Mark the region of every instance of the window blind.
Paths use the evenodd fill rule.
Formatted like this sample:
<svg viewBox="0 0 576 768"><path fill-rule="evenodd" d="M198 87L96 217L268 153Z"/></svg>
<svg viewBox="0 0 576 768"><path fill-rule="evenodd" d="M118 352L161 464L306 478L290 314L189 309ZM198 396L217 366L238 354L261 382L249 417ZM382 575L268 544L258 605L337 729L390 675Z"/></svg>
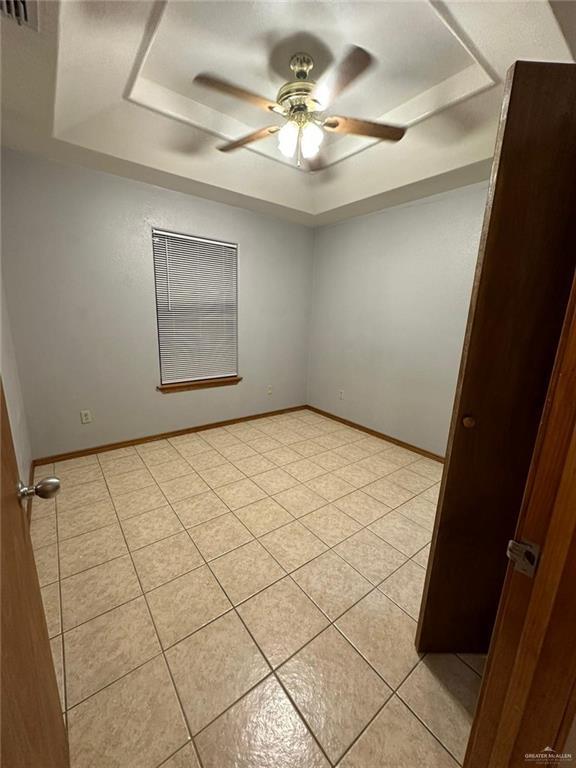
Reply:
<svg viewBox="0 0 576 768"><path fill-rule="evenodd" d="M161 378L161 383L166 384L236 376L238 372L237 327L237 245L153 229L153 248Z"/></svg>

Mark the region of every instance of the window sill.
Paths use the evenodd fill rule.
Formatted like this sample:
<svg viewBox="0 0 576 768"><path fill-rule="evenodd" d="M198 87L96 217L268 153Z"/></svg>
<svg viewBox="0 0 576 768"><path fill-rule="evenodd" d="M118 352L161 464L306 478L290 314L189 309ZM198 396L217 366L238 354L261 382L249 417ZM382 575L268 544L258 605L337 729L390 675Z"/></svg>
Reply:
<svg viewBox="0 0 576 768"><path fill-rule="evenodd" d="M208 379L203 380L160 385L156 389L164 394L204 388L226 386L235 385L242 381L242 376L230 376L232 377Z"/></svg>

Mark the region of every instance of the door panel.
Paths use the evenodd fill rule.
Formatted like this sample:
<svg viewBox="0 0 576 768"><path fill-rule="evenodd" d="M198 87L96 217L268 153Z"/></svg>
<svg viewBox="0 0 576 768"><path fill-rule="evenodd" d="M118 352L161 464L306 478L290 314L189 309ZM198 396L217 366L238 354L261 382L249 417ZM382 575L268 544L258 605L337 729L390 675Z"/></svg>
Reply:
<svg viewBox="0 0 576 768"><path fill-rule="evenodd" d="M0 386L1 396L2 481L1 500L1 583L2 600L1 613L2 647L1 653L2 697L1 724L2 728L1 763L12 768L65 768L69 765L67 741L33 553L30 539L27 515L20 505L16 493L18 474L12 438L3 390Z"/></svg>
<svg viewBox="0 0 576 768"><path fill-rule="evenodd" d="M576 65L516 62L507 81L454 410L446 462L417 635L419 651L487 652L507 566L506 544L514 534L576 264L576 221L573 208L576 197Z"/></svg>

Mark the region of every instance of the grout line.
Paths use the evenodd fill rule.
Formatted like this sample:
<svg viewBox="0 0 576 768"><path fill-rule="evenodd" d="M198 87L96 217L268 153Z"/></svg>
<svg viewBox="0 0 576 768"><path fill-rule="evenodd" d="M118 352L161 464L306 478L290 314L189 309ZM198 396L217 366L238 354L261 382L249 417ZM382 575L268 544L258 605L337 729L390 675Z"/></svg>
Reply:
<svg viewBox="0 0 576 768"><path fill-rule="evenodd" d="M367 529L368 529L368 526L360 523L349 515L344 511L342 510L338 510L343 514L344 514L356 523L360 525L361 526L358 531L356 531L351 534L341 541L340 541L336 544L332 546L327 546L327 549L320 553L310 560L306 561L306 563L304 563L291 571L287 572L286 571L286 570L273 554L265 547L260 540L263 536L265 536L269 533L276 530L280 530L281 528L291 524L294 522L301 522L302 518L303 518L318 510L312 510L311 512L301 516L298 518L294 517L293 513L291 513L289 509L285 511L287 512L295 518L290 522L277 527L277 528L270 530L272 531L267 531L266 533L259 537L253 535L252 532L247 529L245 525L236 513L241 509L242 509L250 505L246 505L236 510L231 509L228 504L226 504L222 498L221 501L223 501L225 506L229 509L229 511L240 524L244 527L245 527L248 532L252 537L250 541L249 542L245 542L237 547L234 547L233 549L219 555L215 558L210 559L212 560L208 560L201 554L203 553L199 552L200 556L202 559L202 564L196 566L183 574L180 574L172 579L168 580L170 581L165 582L157 587L154 587L154 589L157 589L164 585L169 583L179 578L187 573L190 573L198 568L203 567L204 564L207 565L213 577L216 581L226 596L228 597L228 593L226 591L223 587L218 578L214 572L210 564L211 563L220 558L223 557L231 552L236 551L234 550L238 549L247 544L256 541L262 546L263 546L267 553L271 556L273 560L275 560L282 569L284 575L269 584L268 584L260 590L247 598L236 605L233 604L231 600L230 599L231 604L231 608L226 611L205 624L204 625L188 635L182 638L180 638L174 643L166 648L163 647L161 643L160 644L161 652L157 655L163 655L172 681L172 683L176 692L177 697L180 704L180 705L184 719L189 730L191 737L192 735L192 731L191 730L188 723L182 704L180 700L180 697L177 690L171 671L166 658L166 651L173 647L177 644L181 642L188 637L198 631L199 631L220 618L227 613L228 613L232 610L233 610L240 620L242 624L246 629L249 635L252 639L256 646L262 654L271 671L271 676L275 676L274 677L280 685L298 713L305 725L307 729L311 734L315 742L317 743L323 754L325 754L324 750L323 749L319 743L317 738L316 737L312 732L305 719L297 706L288 692L284 687L281 680L279 680L277 673L276 675L276 670L271 666L262 650L258 644L250 631L242 619L237 608L241 605L259 594L274 584L278 583L281 579L288 578L290 578L293 584L297 585L296 586L308 600L310 600L315 607L325 616L328 623L326 627L324 627L304 644L303 646L299 648L292 654L284 660L282 662L278 667L277 670L281 667L294 656L298 653L316 638L330 626L334 626L340 634L344 637L345 637L345 636L341 630L336 626L336 621L338 621L342 616L343 615L352 608L359 602L376 590L382 594L383 594L379 589L378 591L378 587L398 570L405 565L405 563L412 559L415 556L427 546L429 545L427 544L425 545L413 555L409 557L404 554L406 553L401 553L406 559L404 563L389 573L384 580L380 581L375 585L370 582L364 575L360 573L357 568L356 568L344 558L336 552L334 553L339 557L343 560L343 561L347 563L347 565L362 576L370 586L371 587L368 592L362 595L359 599L349 606L343 612L333 619L333 620L324 613L320 607L321 606L317 606L315 602L310 598L302 587L297 583L293 577L294 572L295 573L306 565L310 563L314 560L317 559L327 553L332 551L338 546L345 541L355 535L362 530ZM185 531L188 535L189 538L196 547L197 548L196 544L194 540L190 531L194 528L207 522L221 516L221 515L217 515L213 518L208 519L210 520L199 522L201 523L196 523L195 525L188 528L184 526L177 512L173 509L173 504L176 504L181 501L185 501L188 498L193 498L202 494L194 494L193 496L189 497L185 497L184 499L180 499L176 501L172 502L171 502L167 500L167 504L173 512L178 518L180 522L183 526L183 530L178 532L174 532L167 536L155 541L145 545L144 546L139 548L139 549L143 549L156 543L159 541L162 541L180 534ZM147 593L143 590L141 581L136 568L135 565L132 554L132 552L128 547L128 553L126 553L130 556L132 564L132 565L136 574L140 587L142 591L142 594L137 596L136 598L131 598L131 600L125 602L130 602L133 600L140 599L138 598L143 597L146 603L151 620L155 629L157 635L159 640L159 638L158 631L152 615L152 613L148 604L148 599L147 601L146 595ZM167 461L160 464L154 466L160 466L164 463L168 463L169 461L173 461L184 460L191 468L191 474L193 473L201 477L200 473L191 465L189 461L184 455L180 453L179 448L171 444L172 446L175 450L177 454L177 456L173 458L167 459ZM321 438L324 434L328 435L332 432L338 431L342 427L337 427L333 430L331 430L327 432L323 432L319 435L315 437L308 437L304 438L301 440L294 441L293 443L289 443L287 444L280 441L278 442L281 442L282 448L286 449L290 449L290 446L297 442L300 443L300 442L304 442L307 440L311 440ZM267 676L261 680L253 686L241 696L241 697L231 704L220 713L209 724L202 729L200 730L203 730L208 727L213 722L220 717L229 709L237 703L252 690L264 680L269 676ZM205 452L212 450L217 451L215 452L219 454L223 457L223 461L225 461L236 467L241 473L242 474L249 479L250 479L254 482L255 482L252 478L255 476L248 476L244 473L243 473L241 469L234 464L234 462L224 456L223 456L215 445L210 444L206 441L207 446L208 446ZM371 456L375 456L378 454L385 453L388 449L396 447L393 445L389 445L389 446L381 451L373 452L362 458L351 461L348 459L346 459L347 463L342 467L345 467L352 466L363 460L364 458L368 458ZM341 446L338 446L334 448L330 448L324 451L322 451L322 454L326 454L338 450L338 448L344 447L345 445L349 445L359 441L362 440L367 439L365 435L360 436L354 440L350 440L349 442L345 443ZM116 510L116 506L114 500L111 495L112 494L109 494L111 503L114 510L115 515L117 522L119 525L126 544L127 546L127 543L122 525L122 523L118 515L118 511ZM287 423L291 422L297 418L293 416L288 417L284 416L282 417L276 417L277 419L281 419L282 421ZM159 482L156 479L150 472L150 468L146 466L147 471L149 472L154 482L153 484L157 486L160 490L162 493L162 489ZM304 460L309 460L313 462L314 464L314 457L315 455L319 455L321 454L316 454L312 456L304 456L300 455L300 458L295 461L299 461ZM325 470L325 468L318 465L319 467L320 468L324 470L321 475L318 475L318 477L324 476L332 473L336 471L337 470ZM299 480L296 478L294 478L297 484L292 487L301 487L303 486L308 487L304 484L308 481L303 481ZM268 432L262 432L262 437L276 440L277 438L272 435L267 433ZM217 489L210 487L207 490L202 492L203 493L211 492L217 496L219 498L217 491ZM64 631L62 621L62 615L61 618L61 635L62 645L64 649L64 644L63 640L64 636ZM360 490L366 486L361 486L357 488L355 486L350 492L350 494L346 494L344 495L349 495ZM320 507L317 509L322 509L327 506L334 503L327 500L325 500L325 504L324 504ZM225 430L227 431L235 437L236 437L236 433L235 435L233 431L228 430L226 426L218 428L218 429ZM272 498L273 500L274 494L269 494L266 490L262 489L266 495L264 498ZM284 467L287 465L277 465L273 468L278 469L282 469L286 472L287 471ZM145 512L143 513L138 513L137 515L133 515L127 518L124 518L127 520L132 519L141 515L141 514L145 514ZM253 458L264 456L264 458L266 458L264 454L267 452L257 452L256 456ZM391 511L394 509L397 509L397 506L396 508L392 508L390 509L379 518L377 518L378 520L387 515ZM103 478L103 479L105 483L108 490L109 490L108 481L107 483L108 479L105 474ZM249 443L247 443L241 438L236 438L239 440L239 444L249 445ZM114 606L114 607L108 610L109 611L105 611L101 614L98 614L98 616L102 615L111 611L120 606ZM314 532L307 528L307 526L302 523L301 523L307 531L308 530L312 535L317 536ZM111 682L116 682L116 680L120 679L128 674L131 674L129 673L135 670L133 669L123 675L119 678ZM200 437L202 440L201 435L195 434L192 434L189 436L193 438ZM181 475L166 481L161 481L164 482L169 482L174 479L178 479L178 477L182 477L186 475ZM415 666L413 669L411 669L407 676L412 673L412 672L420 662L420 660ZM66 540L69 540L75 538L79 536L84 534L77 534L77 535L73 537L68 537L70 538ZM61 571L59 567L59 577L60 575L59 582L61 583L62 580L61 575ZM301 419L297 419L297 420L302 422L303 423L307 426L307 421L305 421ZM413 622L415 620L407 614L403 609L399 606L404 613L406 613ZM405 465L397 467L397 469L401 469L409 465ZM416 494L412 494L414 495L410 498L414 498L420 495L420 493ZM87 620L86 622L82 622L82 624L86 623L97 617L91 617L93 618ZM143 467L139 469L133 470L128 470L131 471L142 471ZM96 565L101 565L111 561L109 560L102 563L100 563ZM232 481L229 483L224 484L224 485L228 485L235 482L239 482L237 481ZM181 745L176 751L179 751L185 745ZM99 691L95 691L91 696L96 694L97 693L103 689L99 689ZM102 465L100 461L100 457L98 457L98 462L101 467ZM381 479L386 476L378 476L377 480ZM347 747L347 748L346 752L344 754L351 748L352 744ZM136 453L142 458L138 452L137 451L137 445L135 448ZM378 675L379 677L383 679L381 675L375 670L374 670ZM192 738L192 743L195 749L194 739L192 736ZM388 546L393 546L384 540L383 539ZM145 510L148 512L154 511L154 509L150 510ZM372 669L374 669L371 664L367 662ZM64 690L66 690L65 680L64 682ZM113 683L110 683L103 687L109 687L107 686L112 684ZM253 440L262 439L260 438L253 438ZM222 515L226 514L228 514L228 512L223 512ZM316 537L321 541L323 540L320 537ZM251 424L251 422L247 422L247 426ZM147 663L152 659L148 659L148 661L142 663ZM115 475L111 477L122 476L120 475ZM61 593L61 587L59 584L59 589ZM346 641L350 643L350 642L347 637ZM91 531L86 531L83 533L88 533ZM58 558L59 556L59 546L58 548ZM371 524L376 521L372 521L369 525L371 525ZM100 528L107 527L105 526L100 526ZM359 652L359 651L355 648L356 652L360 653ZM361 653L360 655L364 660L364 658ZM120 557L125 557L126 555L125 554ZM170 757L169 757L164 760L165 763L166 759L170 759ZM436 483L435 481L432 485L433 485L437 484ZM152 483L150 486L145 486L148 487L152 487ZM424 489L426 490L421 492L422 493L423 493L428 489ZM97 529L92 529L95 530L99 530L99 528L95 528ZM106 523L106 525L110 525L110 523ZM148 590L148 592L154 591L152 590ZM343 759L341 755L339 759ZM372 438L373 439L375 440L379 438ZM370 483L365 484L369 486ZM134 490L141 490L138 488ZM268 471L274 471L272 470L265 470ZM70 575L69 577L65 577L67 578L71 578ZM328 419L322 419L325 421ZM337 502L338 500L339 499L334 500ZM325 541L321 543L325 544ZM61 613L62 611L62 605L61 607ZM151 658L156 658L156 656L155 656ZM144 664L142 664L138 666L142 666ZM389 702L389 699L385 700ZM118 457L121 458L126 458L124 457ZM127 604L125 603L124 603L120 605ZM374 716L375 717L376 717L378 713ZM294 462L288 462L290 463L288 464L292 463ZM130 491L126 493L131 493ZM72 628L70 629L76 629L74 628L76 627ZM66 630L67 632L71 630ZM380 707L380 709L378 712L382 709ZM369 481L372 482L376 482L374 481ZM118 559L116 558L111 558L114 559ZM94 567L98 567L96 566L91 566ZM75 625L78 626L82 626L80 625ZM224 447L226 446L222 446L220 447ZM397 470L393 470L393 472L395 471ZM258 473L256 474L260 474L262 473ZM224 486L220 486L218 487L222 487ZM88 570L90 569L86 569L84 570ZM72 575L76 575L78 574L74 574ZM354 647L353 645L352 643L352 647ZM63 653L64 655L64 651L63 649ZM65 678L65 674L64 672L64 676ZM359 734L358 739L360 735L361 734ZM414 460L417 461L418 459ZM414 524L418 525L417 523ZM138 667L134 668L137 669ZM285 509L284 506L283 509ZM427 533L429 533L428 530ZM266 420L261 420L264 421ZM289 427L288 430L289 432ZM292 473L287 473L290 474ZM429 479L431 478L426 478ZM402 505L397 505L400 506ZM415 521L410 521L413 522ZM382 537L377 537L380 538ZM83 572L85 571L80 571ZM91 697L86 697L89 698Z"/></svg>

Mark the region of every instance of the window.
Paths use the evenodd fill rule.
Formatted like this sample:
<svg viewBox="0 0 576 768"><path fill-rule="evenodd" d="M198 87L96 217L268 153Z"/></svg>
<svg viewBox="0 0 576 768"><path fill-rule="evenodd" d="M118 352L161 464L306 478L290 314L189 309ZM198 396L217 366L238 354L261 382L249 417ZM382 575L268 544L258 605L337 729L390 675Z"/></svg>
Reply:
<svg viewBox="0 0 576 768"><path fill-rule="evenodd" d="M199 386L214 386L238 382L237 320L237 245L153 229L153 247L161 380L160 391L171 391Z"/></svg>

